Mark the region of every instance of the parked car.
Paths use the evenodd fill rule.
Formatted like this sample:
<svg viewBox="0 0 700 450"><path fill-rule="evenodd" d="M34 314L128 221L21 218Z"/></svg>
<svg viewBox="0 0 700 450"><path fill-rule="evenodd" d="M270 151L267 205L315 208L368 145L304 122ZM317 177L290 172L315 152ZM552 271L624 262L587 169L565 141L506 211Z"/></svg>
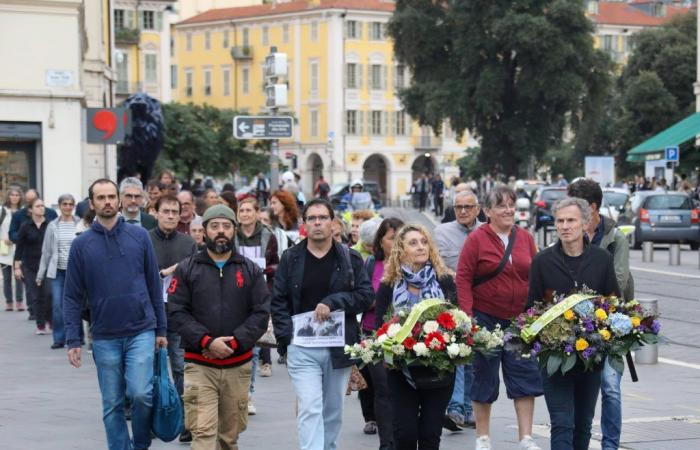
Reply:
<svg viewBox="0 0 700 450"><path fill-rule="evenodd" d="M536 231L545 226L550 227L554 227L554 218L551 211L554 204L558 201L567 196L567 187L553 187L543 187L536 191L533 196L531 218L535 231Z"/></svg>
<svg viewBox="0 0 700 450"><path fill-rule="evenodd" d="M343 196L349 192L350 185L347 183L340 183L332 186L329 198L334 209L338 209L342 208L341 203ZM363 181L363 191L370 193L373 201L375 210L378 210L382 207L380 199L380 191L378 183L373 181Z"/></svg>
<svg viewBox="0 0 700 450"><path fill-rule="evenodd" d="M650 193L637 196L638 207L631 224L636 226L631 238L631 244L633 248L640 249L643 242L649 241L659 243L689 243L693 250L700 248L700 229L699 212L692 200L688 195L681 193L662 193L647 191Z"/></svg>
<svg viewBox="0 0 700 450"><path fill-rule="evenodd" d="M601 214L617 222L621 213L624 212L625 206L630 196L628 191L623 188L605 188L603 191L603 201L600 210Z"/></svg>

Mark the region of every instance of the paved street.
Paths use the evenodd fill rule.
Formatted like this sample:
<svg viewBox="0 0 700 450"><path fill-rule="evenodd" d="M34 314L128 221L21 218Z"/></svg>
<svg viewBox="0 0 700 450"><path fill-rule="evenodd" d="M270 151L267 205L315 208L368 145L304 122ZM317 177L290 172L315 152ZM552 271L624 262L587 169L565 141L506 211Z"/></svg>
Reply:
<svg viewBox="0 0 700 450"><path fill-rule="evenodd" d="M663 333L670 343L660 347L661 363L651 366L637 366L641 382L633 384L626 374L623 383L624 424L623 433L624 448L639 450L687 450L700 448L700 334L700 272L697 252L683 251L683 266L669 268L667 250L656 250L655 263L641 263L641 252L634 251L631 259L639 298L658 298L663 320ZM26 320L26 313L0 312L0 351L6 360L0 375L0 441L2 450L22 450L42 448L92 450L105 448L99 393L94 365L89 354L84 354L84 366L77 370L69 366L64 350L50 350L51 336L35 336L33 324ZM284 367L274 364L272 378L258 378L255 398L258 414L250 418L249 428L240 438L241 449L294 449L296 445L294 394ZM343 450L365 450L379 447L377 437L362 434L363 423L357 394L347 397L343 428L339 448ZM501 398L494 407L492 433L496 449L516 449L515 414L509 401ZM443 450L473 449L474 430L443 435ZM535 419L537 441L547 450L548 417L543 399L537 399ZM407 220L419 220L429 226L430 220L413 211L400 211ZM151 446L154 450L188 448L181 444L156 442ZM386 209L385 215L399 215L396 210ZM596 440L590 448L600 448Z"/></svg>

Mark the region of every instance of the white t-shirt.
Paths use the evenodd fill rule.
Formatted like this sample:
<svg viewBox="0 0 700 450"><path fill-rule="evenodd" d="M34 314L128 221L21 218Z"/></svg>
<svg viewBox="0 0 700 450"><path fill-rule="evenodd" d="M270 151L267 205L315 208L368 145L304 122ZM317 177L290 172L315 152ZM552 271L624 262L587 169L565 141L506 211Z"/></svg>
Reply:
<svg viewBox="0 0 700 450"><path fill-rule="evenodd" d="M507 248L507 247L509 243L509 233L504 234L498 233L497 234L501 240L504 246L504 249ZM509 257L509 262L513 263L512 262L512 253Z"/></svg>

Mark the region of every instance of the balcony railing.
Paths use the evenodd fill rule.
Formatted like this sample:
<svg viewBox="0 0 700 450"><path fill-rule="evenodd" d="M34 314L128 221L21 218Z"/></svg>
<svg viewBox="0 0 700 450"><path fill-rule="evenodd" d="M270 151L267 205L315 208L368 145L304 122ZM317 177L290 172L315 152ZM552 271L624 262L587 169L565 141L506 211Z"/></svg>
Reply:
<svg viewBox="0 0 700 450"><path fill-rule="evenodd" d="M252 47L248 46L236 46L231 48L230 52L233 59L242 60L248 60L253 58L253 51Z"/></svg>
<svg viewBox="0 0 700 450"><path fill-rule="evenodd" d="M414 137L414 145L415 149L419 150L434 149L438 149L442 147L442 138L440 137L420 135Z"/></svg>
<svg viewBox="0 0 700 450"><path fill-rule="evenodd" d="M140 37L140 31L137 29L124 28L115 29L115 40L117 44L138 44Z"/></svg>

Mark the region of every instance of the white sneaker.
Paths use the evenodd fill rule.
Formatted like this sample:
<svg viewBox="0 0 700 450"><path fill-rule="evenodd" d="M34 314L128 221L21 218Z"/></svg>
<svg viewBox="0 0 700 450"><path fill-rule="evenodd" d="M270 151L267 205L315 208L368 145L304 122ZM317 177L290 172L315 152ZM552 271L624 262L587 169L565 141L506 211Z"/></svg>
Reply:
<svg viewBox="0 0 700 450"><path fill-rule="evenodd" d="M529 435L527 435L523 437L523 438L519 443L518 449L521 450L541 450L541 447L538 446L534 439Z"/></svg>
<svg viewBox="0 0 700 450"><path fill-rule="evenodd" d="M479 437L476 439L476 445L475 450L491 450L491 444L490 439L488 435L484 435Z"/></svg>
<svg viewBox="0 0 700 450"><path fill-rule="evenodd" d="M248 411L248 415L255 415L257 411L253 403L252 404L252 400L249 399L248 404L248 408L247 406Z"/></svg>

